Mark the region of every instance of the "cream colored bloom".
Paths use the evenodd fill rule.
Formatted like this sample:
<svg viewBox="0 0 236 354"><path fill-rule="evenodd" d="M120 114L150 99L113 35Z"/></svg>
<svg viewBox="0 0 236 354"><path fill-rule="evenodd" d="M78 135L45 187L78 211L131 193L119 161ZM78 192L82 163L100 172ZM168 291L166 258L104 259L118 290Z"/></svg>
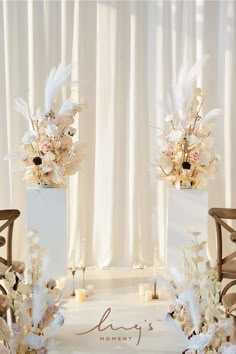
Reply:
<svg viewBox="0 0 236 354"><path fill-rule="evenodd" d="M22 139L22 142L25 144L31 144L37 137L37 132L33 131L29 131L25 133Z"/></svg>
<svg viewBox="0 0 236 354"><path fill-rule="evenodd" d="M171 122L174 118L175 117L171 114L170 114L166 116L165 119L166 122Z"/></svg>
<svg viewBox="0 0 236 354"><path fill-rule="evenodd" d="M173 142L177 144L178 143L183 139L184 135L184 133L182 131L178 130L173 130L173 132L172 130L168 136L170 142Z"/></svg>
<svg viewBox="0 0 236 354"><path fill-rule="evenodd" d="M58 134L58 129L57 125L53 124L48 124L45 129L45 133L50 137L56 137Z"/></svg>

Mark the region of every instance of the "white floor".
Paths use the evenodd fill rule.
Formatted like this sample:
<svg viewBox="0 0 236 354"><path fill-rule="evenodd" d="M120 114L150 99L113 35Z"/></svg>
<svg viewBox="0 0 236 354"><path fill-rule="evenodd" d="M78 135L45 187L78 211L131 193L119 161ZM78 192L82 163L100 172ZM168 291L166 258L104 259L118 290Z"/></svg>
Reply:
<svg viewBox="0 0 236 354"><path fill-rule="evenodd" d="M164 299L162 294L160 294L160 299L149 302L145 302L143 297L140 297L138 293L138 284L144 282L151 282L152 269L146 269L140 270L134 269L128 270L91 270L86 273L86 284L93 284L96 288L95 294L91 296L84 302L79 302L73 297L68 298L64 308L65 322L64 326L59 329L56 339L60 341L60 345L52 353L75 354L86 354L90 353L103 354L123 353L124 354L138 353L149 354L168 354L181 353L183 348L179 346L178 339L168 328L165 324L165 317L168 307L168 302ZM81 274L76 274L76 287L82 287ZM106 311L107 317L98 329L100 320ZM112 330L111 327L104 329L112 323L113 328L125 327L125 329ZM78 335L76 333L88 332L90 333ZM140 343L137 342L140 334ZM94 330L90 331L93 327L97 327Z"/></svg>

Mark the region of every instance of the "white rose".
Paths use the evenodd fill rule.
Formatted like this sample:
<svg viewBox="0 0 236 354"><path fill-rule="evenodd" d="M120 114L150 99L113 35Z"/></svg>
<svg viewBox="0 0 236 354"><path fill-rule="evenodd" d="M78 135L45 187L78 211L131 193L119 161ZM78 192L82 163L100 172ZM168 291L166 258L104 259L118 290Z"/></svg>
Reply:
<svg viewBox="0 0 236 354"><path fill-rule="evenodd" d="M191 145L198 144L200 141L198 137L194 135L190 135L187 137L187 141L189 145Z"/></svg>
<svg viewBox="0 0 236 354"><path fill-rule="evenodd" d="M165 119L166 122L171 122L174 118L174 116L170 114L166 116Z"/></svg>
<svg viewBox="0 0 236 354"><path fill-rule="evenodd" d="M22 139L22 142L25 144L29 144L33 142L37 137L37 133L34 131L29 131L25 133Z"/></svg>
<svg viewBox="0 0 236 354"><path fill-rule="evenodd" d="M58 127L54 124L50 124L45 128L45 132L49 137L53 137L57 136L58 132Z"/></svg>
<svg viewBox="0 0 236 354"><path fill-rule="evenodd" d="M167 136L169 137L169 141L176 143L178 143L183 139L184 133L182 131L178 130L174 130Z"/></svg>

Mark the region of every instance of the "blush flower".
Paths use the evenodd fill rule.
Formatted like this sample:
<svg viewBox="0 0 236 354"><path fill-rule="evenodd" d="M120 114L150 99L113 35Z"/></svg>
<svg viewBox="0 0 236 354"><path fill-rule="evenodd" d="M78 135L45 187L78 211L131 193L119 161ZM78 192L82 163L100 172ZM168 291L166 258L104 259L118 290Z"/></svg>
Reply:
<svg viewBox="0 0 236 354"><path fill-rule="evenodd" d="M22 324L16 323L12 323L11 328L14 335L14 336L18 335L22 332L23 328L24 328Z"/></svg>
<svg viewBox="0 0 236 354"><path fill-rule="evenodd" d="M200 153L198 150L193 150L195 151L191 151L189 155L190 159L194 161L195 162L199 161Z"/></svg>
<svg viewBox="0 0 236 354"><path fill-rule="evenodd" d="M50 144L47 142L43 142L40 146L41 151L45 153L46 153L51 150L51 144Z"/></svg>

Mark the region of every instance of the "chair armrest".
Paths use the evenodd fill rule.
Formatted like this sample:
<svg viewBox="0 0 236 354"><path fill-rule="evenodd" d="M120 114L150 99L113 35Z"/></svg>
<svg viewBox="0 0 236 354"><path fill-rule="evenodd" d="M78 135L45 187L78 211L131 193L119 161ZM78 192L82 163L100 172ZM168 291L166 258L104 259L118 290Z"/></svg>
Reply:
<svg viewBox="0 0 236 354"><path fill-rule="evenodd" d="M227 314L229 315L233 315L235 317L236 303L234 303L231 307L227 309Z"/></svg>
<svg viewBox="0 0 236 354"><path fill-rule="evenodd" d="M0 258L0 263L5 264L3 265L7 265L7 260L1 257Z"/></svg>

